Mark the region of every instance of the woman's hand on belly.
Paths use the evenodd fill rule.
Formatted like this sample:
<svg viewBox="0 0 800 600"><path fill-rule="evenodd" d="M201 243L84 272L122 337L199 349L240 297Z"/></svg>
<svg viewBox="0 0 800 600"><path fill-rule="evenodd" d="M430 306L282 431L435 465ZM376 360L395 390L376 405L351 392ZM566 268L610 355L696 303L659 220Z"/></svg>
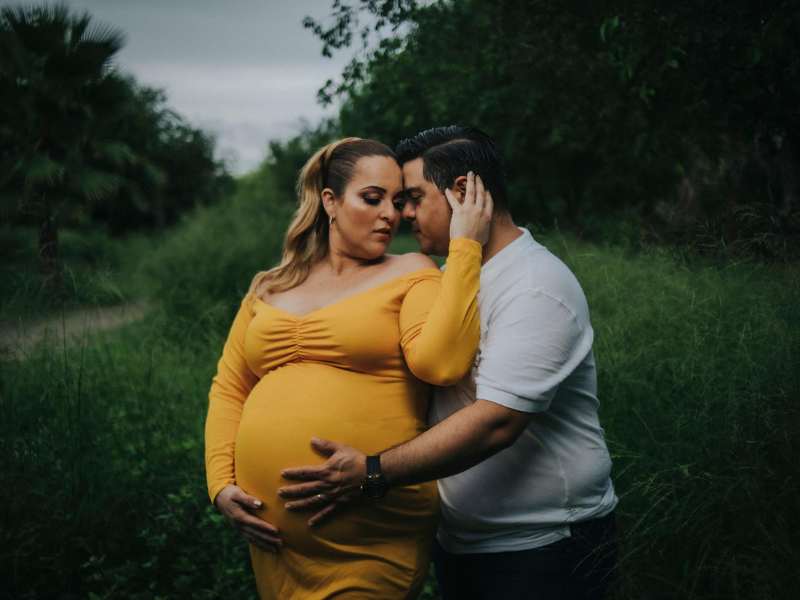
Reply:
<svg viewBox="0 0 800 600"><path fill-rule="evenodd" d="M268 552L277 553L282 544L278 528L253 515L258 511L263 509L263 503L255 497L247 495L242 489L235 485L228 485L219 492L215 500L215 505L220 512L233 527L238 530L247 541Z"/></svg>

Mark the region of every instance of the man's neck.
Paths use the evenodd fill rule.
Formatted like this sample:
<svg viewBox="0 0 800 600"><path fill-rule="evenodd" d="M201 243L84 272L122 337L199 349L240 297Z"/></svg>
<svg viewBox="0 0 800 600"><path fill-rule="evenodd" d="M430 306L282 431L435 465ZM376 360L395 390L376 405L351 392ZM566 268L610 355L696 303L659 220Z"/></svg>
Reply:
<svg viewBox="0 0 800 600"><path fill-rule="evenodd" d="M501 213L496 215L492 222L489 239L484 247L482 260L482 264L484 264L512 242L522 235L522 231L517 227L509 213Z"/></svg>

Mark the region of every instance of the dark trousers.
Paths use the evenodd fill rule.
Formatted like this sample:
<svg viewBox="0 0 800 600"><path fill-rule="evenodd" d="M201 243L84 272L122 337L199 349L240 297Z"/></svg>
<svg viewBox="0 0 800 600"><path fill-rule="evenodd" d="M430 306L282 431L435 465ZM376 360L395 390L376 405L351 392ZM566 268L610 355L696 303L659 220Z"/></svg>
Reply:
<svg viewBox="0 0 800 600"><path fill-rule="evenodd" d="M616 522L613 512L605 517L571 525L571 537L542 547L522 551L473 554L454 554L447 552L436 542L433 557L442 600L598 600L604 598L614 576L617 558Z"/></svg>

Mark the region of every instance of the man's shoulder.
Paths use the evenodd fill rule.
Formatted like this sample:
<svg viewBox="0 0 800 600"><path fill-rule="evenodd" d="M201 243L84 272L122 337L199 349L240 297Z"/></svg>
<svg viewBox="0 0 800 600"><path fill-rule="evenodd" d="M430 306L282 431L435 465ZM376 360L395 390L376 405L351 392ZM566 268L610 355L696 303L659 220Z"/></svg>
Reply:
<svg viewBox="0 0 800 600"><path fill-rule="evenodd" d="M506 265L505 269L487 285L483 295L486 302L491 305L494 313L511 309L518 310L526 304L532 305L543 299L556 302L563 305L575 314L589 311L584 292L576 276L562 260L538 242L530 245L517 255L513 261Z"/></svg>
<svg viewBox="0 0 800 600"><path fill-rule="evenodd" d="M498 288L528 289L534 291L557 290L565 286L571 287L579 284L575 275L569 267L546 247L537 242L526 247L514 257L514 260L509 262L503 270L502 276L497 278Z"/></svg>

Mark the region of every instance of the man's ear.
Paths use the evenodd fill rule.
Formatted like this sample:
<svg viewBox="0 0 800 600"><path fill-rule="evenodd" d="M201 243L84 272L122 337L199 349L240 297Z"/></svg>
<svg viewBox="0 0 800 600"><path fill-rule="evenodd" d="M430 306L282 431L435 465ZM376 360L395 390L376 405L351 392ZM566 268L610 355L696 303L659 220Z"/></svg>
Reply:
<svg viewBox="0 0 800 600"><path fill-rule="evenodd" d="M466 193L466 189L467 177L462 175L457 177L454 181L453 185L451 189L459 202L463 202Z"/></svg>

